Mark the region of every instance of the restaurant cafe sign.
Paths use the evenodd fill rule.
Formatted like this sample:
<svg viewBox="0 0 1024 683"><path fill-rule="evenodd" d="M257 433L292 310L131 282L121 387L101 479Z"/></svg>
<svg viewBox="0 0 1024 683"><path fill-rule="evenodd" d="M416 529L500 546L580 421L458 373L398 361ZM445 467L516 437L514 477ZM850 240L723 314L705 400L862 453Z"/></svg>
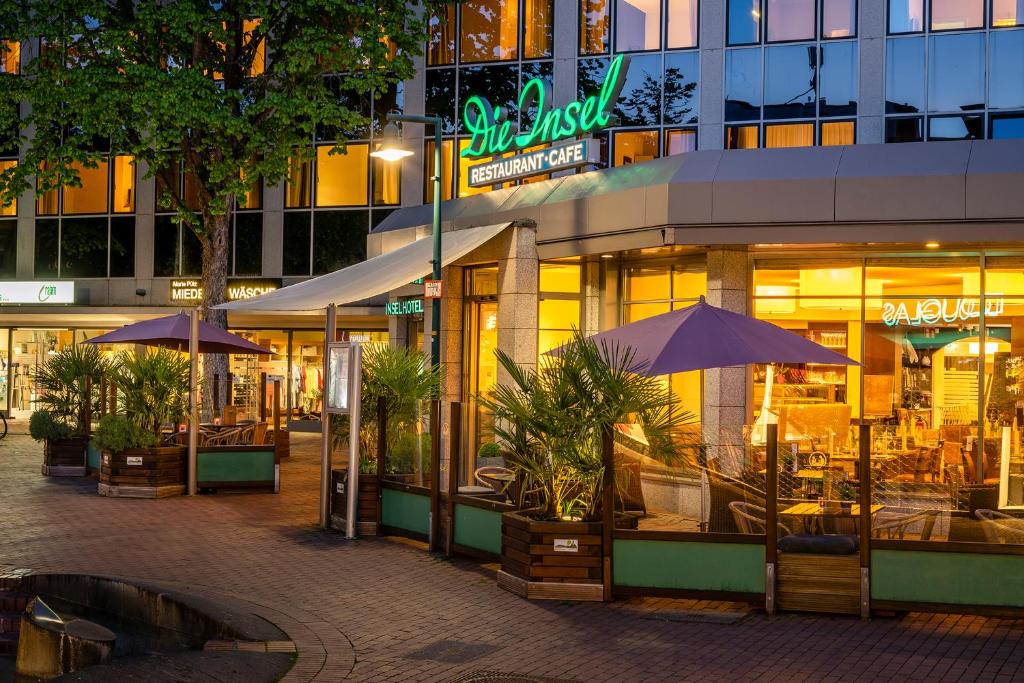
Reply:
<svg viewBox="0 0 1024 683"><path fill-rule="evenodd" d="M228 279L226 297L227 301L236 301L250 298L274 291L281 287L281 280L270 278L255 278L235 279ZM200 279L172 279L170 283L170 301L175 302L199 302L204 294Z"/></svg>
<svg viewBox="0 0 1024 683"><path fill-rule="evenodd" d="M951 324L967 322L981 319L981 307L978 300L973 298L929 298L916 300L883 303L882 318L885 325L891 327L900 325L915 326L932 326L940 323ZM1003 315L1005 308L1004 298L986 298L984 308L985 315L995 317Z"/></svg>
<svg viewBox="0 0 1024 683"><path fill-rule="evenodd" d="M473 187L487 186L536 175L598 163L600 150L593 138L575 139L606 128L613 123L612 111L624 84L629 62L627 56L619 55L612 60L598 92L559 108L553 107L550 85L540 78L532 78L523 85L516 104L520 112L535 110L537 114L532 122L522 131L515 130L506 107L490 105L487 99L479 95L469 96L463 108L463 127L471 136L469 145L460 152L461 157L472 160L490 157L502 157L469 167L468 184ZM532 151L523 151L530 148L572 139L570 143Z"/></svg>

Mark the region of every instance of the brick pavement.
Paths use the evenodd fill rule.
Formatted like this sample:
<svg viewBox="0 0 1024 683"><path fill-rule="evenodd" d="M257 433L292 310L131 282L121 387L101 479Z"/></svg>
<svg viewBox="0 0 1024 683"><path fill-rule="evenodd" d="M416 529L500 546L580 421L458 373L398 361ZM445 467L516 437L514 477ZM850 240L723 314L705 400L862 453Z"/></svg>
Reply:
<svg viewBox="0 0 1024 683"><path fill-rule="evenodd" d="M282 465L282 495L222 495L152 501L99 498L94 480L48 479L38 474L42 450L24 436L12 435L0 442L0 570L15 567L44 571L83 572L140 579L217 598L243 599L253 611L276 624L296 642L298 658L286 681L447 681L472 671L493 671L577 681L886 680L1024 680L1024 622L971 616L919 615L865 622L855 618L785 615L773 619L730 605L660 599L636 600L609 605L527 602L496 588L493 572L474 563L431 556L413 544L388 540L345 541L339 534L317 530L316 437L295 434L294 456Z"/></svg>

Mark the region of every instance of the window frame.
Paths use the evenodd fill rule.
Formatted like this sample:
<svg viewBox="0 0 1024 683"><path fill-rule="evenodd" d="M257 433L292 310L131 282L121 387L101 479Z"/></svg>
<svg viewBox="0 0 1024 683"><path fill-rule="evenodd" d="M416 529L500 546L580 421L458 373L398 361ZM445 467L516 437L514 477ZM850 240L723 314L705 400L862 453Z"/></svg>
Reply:
<svg viewBox="0 0 1024 683"><path fill-rule="evenodd" d="M783 40L769 40L768 31L770 18L769 5L772 0L761 0L761 5L762 29L761 44L765 46L770 46L816 42L820 41L820 31L819 24L823 15L821 5L824 0L809 0L812 4L814 15L812 22L812 36L803 38Z"/></svg>
<svg viewBox="0 0 1024 683"><path fill-rule="evenodd" d="M859 39L859 12L860 0L851 0L853 7L854 24L852 33L848 36L834 37L827 37L824 33L824 21L825 15L824 4L830 0L818 0L819 12L819 19L817 27L819 41L828 42L847 40L855 40Z"/></svg>

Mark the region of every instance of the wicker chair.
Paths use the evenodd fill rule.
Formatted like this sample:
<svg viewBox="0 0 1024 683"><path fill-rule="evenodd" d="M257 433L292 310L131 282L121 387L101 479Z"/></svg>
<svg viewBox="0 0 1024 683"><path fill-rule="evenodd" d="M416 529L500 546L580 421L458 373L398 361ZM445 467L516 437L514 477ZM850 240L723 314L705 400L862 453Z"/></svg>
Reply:
<svg viewBox="0 0 1024 683"><path fill-rule="evenodd" d="M742 501L732 501L728 506L733 514L737 528L744 534L766 534L766 510L762 507ZM792 534L791 530L779 521L777 525L779 536L787 536Z"/></svg>
<svg viewBox="0 0 1024 683"><path fill-rule="evenodd" d="M905 535L910 527L920 522L922 525L918 540L925 541L930 540L938 515L938 510L925 510L892 517L872 527L872 538L884 539L904 540Z"/></svg>
<svg viewBox="0 0 1024 683"><path fill-rule="evenodd" d="M980 520L987 542L995 544L1024 544L1024 519L1018 518L990 509L976 509L975 516Z"/></svg>

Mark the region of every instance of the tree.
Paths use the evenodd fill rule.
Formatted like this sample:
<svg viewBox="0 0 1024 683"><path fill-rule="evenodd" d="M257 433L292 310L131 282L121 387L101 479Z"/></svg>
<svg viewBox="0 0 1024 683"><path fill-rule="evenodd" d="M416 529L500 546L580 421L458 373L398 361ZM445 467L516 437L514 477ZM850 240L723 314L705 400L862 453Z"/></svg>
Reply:
<svg viewBox="0 0 1024 683"><path fill-rule="evenodd" d="M146 163L146 177L157 177L161 206L176 211L176 220L193 231L201 243L203 291L201 306L206 321L226 328L226 313L211 308L225 301L231 214L255 179L277 184L311 154L310 143L318 126L343 131L371 123L339 91L373 97L414 73L412 58L421 52L427 38L426 19L437 0L222 0L165 0L157 3L131 0L0 0L0 39L20 42L27 56L19 74L0 73L0 101L27 106L0 108L0 130L21 130L21 163L0 173L0 204L7 204L32 187L40 194L66 186L80 187L82 171L95 168L111 155L125 155ZM213 372L227 373L223 356L205 365L208 381ZM182 191L181 176L188 180L189 193ZM331 153L345 151L343 141Z"/></svg>

